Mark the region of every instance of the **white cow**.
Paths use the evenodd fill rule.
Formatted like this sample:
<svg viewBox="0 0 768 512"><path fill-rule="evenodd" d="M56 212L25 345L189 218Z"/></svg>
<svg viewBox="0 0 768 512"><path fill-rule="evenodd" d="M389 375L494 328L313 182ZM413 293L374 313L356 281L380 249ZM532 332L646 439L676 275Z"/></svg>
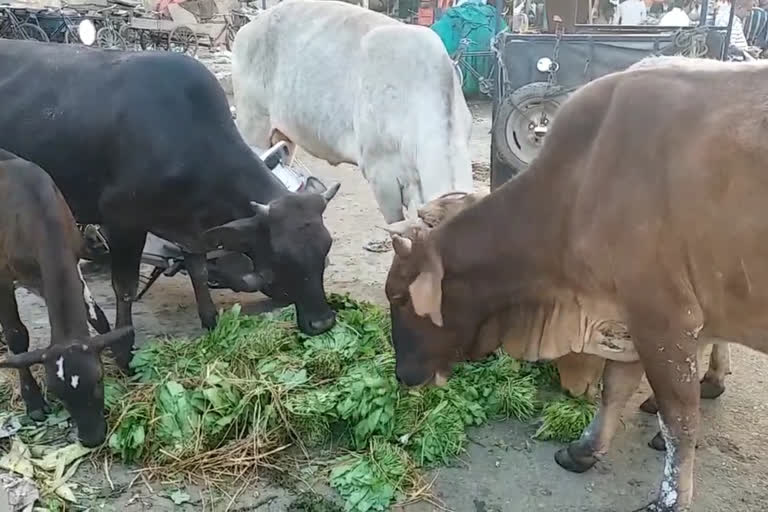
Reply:
<svg viewBox="0 0 768 512"><path fill-rule="evenodd" d="M334 0L287 0L264 11L240 30L234 40L232 76L238 127L251 145L266 147L279 140L300 146L313 155L335 165L346 163L358 165L373 189L380 210L388 223L404 220L403 207L414 217L419 207L447 192L473 192L469 143L472 119L450 59L439 37L428 28L408 25L367 9Z"/></svg>

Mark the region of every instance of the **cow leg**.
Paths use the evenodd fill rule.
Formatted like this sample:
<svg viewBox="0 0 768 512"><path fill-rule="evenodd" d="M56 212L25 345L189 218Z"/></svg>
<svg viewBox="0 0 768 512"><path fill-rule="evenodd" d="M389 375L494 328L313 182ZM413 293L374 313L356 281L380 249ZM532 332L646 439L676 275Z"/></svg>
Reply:
<svg viewBox="0 0 768 512"><path fill-rule="evenodd" d="M710 357L709 367L701 382L701 398L714 399L722 395L725 390L725 377L731 373L730 360L730 344L721 343L717 343L713 345Z"/></svg>
<svg viewBox="0 0 768 512"><path fill-rule="evenodd" d="M616 430L627 402L637 388L643 373L642 365L638 362L628 363L607 360L603 377L603 387L601 403L597 413L590 424L583 433L580 439L555 453L555 460L563 468L570 471L580 473L590 469L600 458L606 454Z"/></svg>
<svg viewBox="0 0 768 512"><path fill-rule="evenodd" d="M698 377L697 342L689 335L650 336L632 332L650 384L655 394L659 407L659 423L663 440L667 448L663 475L658 498L646 509L653 512L673 512L685 510L690 506L693 492L693 474L696 438L699 416L700 387Z"/></svg>
<svg viewBox="0 0 768 512"><path fill-rule="evenodd" d="M19 354L27 351L29 347L29 340L28 331L20 319L12 280L0 280L0 324L3 330L4 337L12 353ZM22 396L25 403L28 416L36 421L43 421L49 409L43 397L39 386L28 367L18 369Z"/></svg>
<svg viewBox="0 0 768 512"><path fill-rule="evenodd" d="M701 382L701 398L712 399L719 397L725 390L724 380L726 375L730 375L730 349L728 344L713 344L708 370ZM657 414L658 410L658 406L654 395L652 395L641 404L640 409L644 412L651 414ZM698 350L698 356L699 365L704 358L704 353L708 345L703 343ZM662 439L660 432L654 439L657 441ZM663 446L657 443L654 447Z"/></svg>
<svg viewBox="0 0 768 512"><path fill-rule="evenodd" d="M217 320L217 313L208 286L208 270L205 254L198 254L184 253L184 261L190 277L194 291L200 320L203 328L212 329L216 326Z"/></svg>
<svg viewBox="0 0 768 512"><path fill-rule="evenodd" d="M706 399L714 399L720 396L725 390L724 382L726 375L730 375L730 346L727 344L713 344L710 360L709 367L704 377L701 381L700 393L700 397ZM666 451L666 443L660 430L649 443L650 448L660 451ZM700 349L698 360L700 363L703 359L703 352L706 345Z"/></svg>
<svg viewBox="0 0 768 512"><path fill-rule="evenodd" d="M384 218L386 223L390 224L404 220L402 190L397 178L388 173L383 169L379 168L377 172L371 172L369 181L380 211Z"/></svg>
<svg viewBox="0 0 768 512"><path fill-rule="evenodd" d="M110 237L112 269L112 283L116 299L116 316L115 327L132 326L132 307L138 291L139 271L141 256L146 240L146 231L119 229L109 226ZM128 374L132 373L129 367L135 342L134 333L130 333L130 339L123 343L112 345L111 349L119 368Z"/></svg>
<svg viewBox="0 0 768 512"><path fill-rule="evenodd" d="M247 101L243 98L240 102L236 94L236 106L237 118L235 123L243 137L249 145L258 147L264 150L269 149L273 130L270 117L261 109L254 110L251 104L257 100L252 99Z"/></svg>

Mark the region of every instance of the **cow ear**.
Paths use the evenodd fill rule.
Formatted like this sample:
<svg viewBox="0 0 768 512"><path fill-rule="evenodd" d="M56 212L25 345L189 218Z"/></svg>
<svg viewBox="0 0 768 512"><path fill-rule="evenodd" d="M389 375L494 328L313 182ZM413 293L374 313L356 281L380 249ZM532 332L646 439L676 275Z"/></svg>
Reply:
<svg viewBox="0 0 768 512"><path fill-rule="evenodd" d="M328 188L321 194L326 203L327 203L334 198L340 188L340 182L337 182Z"/></svg>
<svg viewBox="0 0 768 512"><path fill-rule="evenodd" d="M20 369L27 368L34 365L43 363L46 357L46 349L38 349L33 351L10 355L4 360L0 361L0 368L11 368Z"/></svg>
<svg viewBox="0 0 768 512"><path fill-rule="evenodd" d="M243 241L252 237L251 232L259 226L262 218L261 215L242 219L237 219L228 223L206 230L203 234L203 241L207 248L212 249L222 247L230 249L235 249L243 246Z"/></svg>
<svg viewBox="0 0 768 512"><path fill-rule="evenodd" d="M396 254L402 258L406 258L411 254L413 242L409 239L393 233L392 240L393 248Z"/></svg>
<svg viewBox="0 0 768 512"><path fill-rule="evenodd" d="M424 317L428 316L435 325L441 327L443 326L442 307L442 282L444 274L443 266L439 256L432 251L428 249L428 263L409 287L410 294L415 313L420 316Z"/></svg>

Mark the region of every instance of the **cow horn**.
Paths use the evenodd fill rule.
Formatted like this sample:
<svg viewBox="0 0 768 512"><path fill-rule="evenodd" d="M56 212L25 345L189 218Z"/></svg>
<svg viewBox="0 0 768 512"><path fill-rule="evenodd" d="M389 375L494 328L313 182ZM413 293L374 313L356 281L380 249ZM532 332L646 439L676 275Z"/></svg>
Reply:
<svg viewBox="0 0 768 512"><path fill-rule="evenodd" d="M10 355L4 360L0 361L0 368L13 368L17 369L28 368L33 365L43 363L47 349L38 349L33 351Z"/></svg>
<svg viewBox="0 0 768 512"><path fill-rule="evenodd" d="M267 216L270 210L270 206L255 202L256 201L251 201L250 204L254 212L254 214L259 215Z"/></svg>
<svg viewBox="0 0 768 512"><path fill-rule="evenodd" d="M325 199L326 203L330 201L335 196L338 191L340 187L340 182L337 182L329 188L324 191L321 195Z"/></svg>
<svg viewBox="0 0 768 512"><path fill-rule="evenodd" d="M132 326L125 326L113 330L107 333L93 337L89 343L90 348L97 352L101 352L104 348L122 340L132 334L133 334L134 330Z"/></svg>
<svg viewBox="0 0 768 512"><path fill-rule="evenodd" d="M414 231L421 229L427 229L430 227L420 218L415 219L408 219L390 224L385 227L378 227L391 235L407 236Z"/></svg>

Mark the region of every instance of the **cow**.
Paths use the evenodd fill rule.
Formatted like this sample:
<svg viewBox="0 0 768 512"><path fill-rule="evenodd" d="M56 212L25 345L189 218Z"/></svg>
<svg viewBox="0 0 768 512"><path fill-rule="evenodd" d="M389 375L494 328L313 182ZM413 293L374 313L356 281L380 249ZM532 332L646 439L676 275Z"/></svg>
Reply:
<svg viewBox="0 0 768 512"><path fill-rule="evenodd" d="M335 0L289 0L269 8L239 30L233 43L232 80L238 127L249 144L264 147L281 140L288 142L294 155L296 145L332 165L347 163L358 166L371 187L381 213L387 223L403 221L405 208L412 218L420 206L447 192L473 192L469 143L472 119L451 61L440 38L428 28L408 25L376 12Z"/></svg>
<svg viewBox="0 0 768 512"><path fill-rule="evenodd" d="M597 414L580 439L555 453L555 461L566 470L583 473L606 455L625 406L645 372L659 406L659 425L667 448L658 496L645 509L655 511L684 511L692 502L694 461L700 394L697 351L701 344L734 342L768 353L768 266L768 216L766 212L768 149L763 143L768 105L747 100L766 87L768 63L736 63L680 58L664 59L602 77L577 90L562 105L541 150L528 169L476 203L433 229L392 236L395 253L384 288L390 305L397 378L405 386L445 383L454 363L481 357L503 345L514 358L551 360L571 352L598 356L604 360L602 399Z"/></svg>
<svg viewBox="0 0 768 512"><path fill-rule="evenodd" d="M29 367L41 363L46 371L48 387L62 402L74 421L82 444L92 447L103 443L107 432L104 412L103 373L100 356L103 348L130 341L131 327L116 329L91 338L89 334L89 309L94 309L95 305L78 265L82 248L82 238L67 203L49 175L36 165L0 148L0 322L5 340L13 354L0 362L0 368L18 368L22 395L29 417L42 422L47 411L47 405ZM51 334L51 346L29 352L29 333L20 319L15 294L15 282L41 293L47 305Z"/></svg>
<svg viewBox="0 0 768 512"><path fill-rule="evenodd" d="M561 387L574 397L585 396L592 399L596 394L604 367L605 360L596 356L577 352L570 352L552 361L559 373ZM391 225L386 229L391 233L403 236L419 233L420 230L430 229L451 218L461 211L476 203L488 194L481 192L471 194L449 193L431 201L418 210L418 219L402 221ZM697 360L700 368L707 348L711 348L708 368L701 381L701 398L714 399L722 395L725 390L725 377L730 373L730 352L727 344L720 343L700 344ZM655 397L652 395L640 405L640 409L651 414L657 414L658 410ZM663 438L660 431L649 441L649 446L660 451L666 450ZM651 64L640 61L644 65Z"/></svg>
<svg viewBox="0 0 768 512"><path fill-rule="evenodd" d="M226 96L213 75L199 62L189 56L164 52L129 52L25 41L0 40L0 96L6 97L0 117L0 145L37 164L52 176L80 224L102 224L109 234L112 280L117 302L116 327L132 325L131 312L136 295L141 254L148 232L180 245L185 251L185 262L193 287L203 328L214 328L218 318L207 283L205 252L219 247L247 255L253 261L252 288L244 291L263 291L277 300L296 304L298 327L311 336L332 328L336 317L326 301L323 281L325 259L333 241L321 217L340 186L336 184L321 193L291 194L243 140L232 119ZM120 367L129 373L130 347L120 344L116 359Z"/></svg>

